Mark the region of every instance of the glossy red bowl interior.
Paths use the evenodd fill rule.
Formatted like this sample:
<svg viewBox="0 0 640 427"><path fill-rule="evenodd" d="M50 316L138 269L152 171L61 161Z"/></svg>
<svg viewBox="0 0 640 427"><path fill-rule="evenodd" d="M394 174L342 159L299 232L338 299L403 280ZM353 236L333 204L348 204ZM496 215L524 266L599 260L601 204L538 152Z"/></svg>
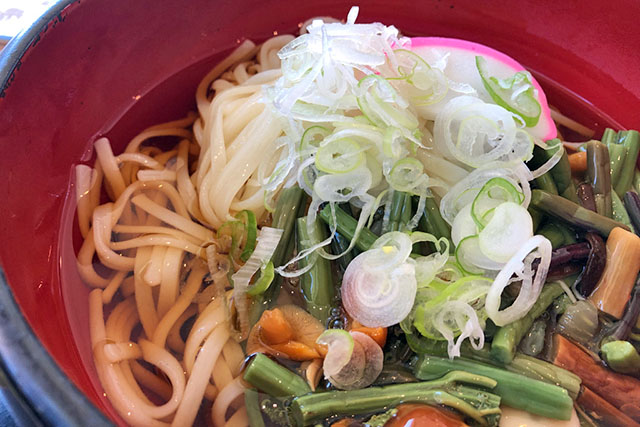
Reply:
<svg viewBox="0 0 640 427"><path fill-rule="evenodd" d="M92 160L90 144L97 136L108 135L117 150L144 127L165 120L181 117L194 106L194 90L199 80L216 61L244 38L263 40L274 33L297 32L299 23L314 15L345 17L352 2L335 0L314 2L227 0L157 1L67 0L57 4L58 13L21 41L27 49L3 64L11 68L9 78L0 87L0 260L15 298L31 328L68 378L99 408L113 420L119 420L102 393L93 368L88 331L88 291L75 272L73 218L73 205L66 203L72 165ZM566 114L599 131L607 126L640 128L640 54L640 31L636 21L640 14L640 2L632 0L515 1L431 0L416 2L392 2L388 0L374 0L361 4L360 22L379 21L397 26L405 35L433 35L461 38L483 43L508 53L534 72L546 90L550 103L561 107Z"/></svg>

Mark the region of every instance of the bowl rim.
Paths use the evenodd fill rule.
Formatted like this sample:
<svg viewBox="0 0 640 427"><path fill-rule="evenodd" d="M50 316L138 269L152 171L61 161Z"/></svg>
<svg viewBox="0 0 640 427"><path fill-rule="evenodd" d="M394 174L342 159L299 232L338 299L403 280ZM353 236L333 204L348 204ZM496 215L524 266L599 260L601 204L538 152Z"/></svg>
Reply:
<svg viewBox="0 0 640 427"><path fill-rule="evenodd" d="M12 383L13 392L26 401L38 419L47 425L58 426L87 425L98 426L108 426L113 425L107 419L66 376L44 347L26 321L14 298L3 271L0 267L0 320L4 324L0 330L0 358L1 368Z"/></svg>
<svg viewBox="0 0 640 427"><path fill-rule="evenodd" d="M25 400L30 408L21 407L26 411L31 410L38 419L46 425L65 426L81 425L104 426L113 425L99 409L75 386L50 355L27 322L14 297L3 270L0 265L0 321L3 325L0 329L0 367L5 373L11 383L9 387L19 400ZM41 35L60 15L64 8L80 0L60 0L55 2L32 24L13 38L4 48L0 54L0 98L4 97L4 92L10 85L23 57L30 47L34 46Z"/></svg>
<svg viewBox="0 0 640 427"><path fill-rule="evenodd" d="M41 34L55 18L59 18L61 11L71 4L81 0L59 0L54 2L32 23L28 27L21 31L14 37L9 40L0 53L0 98L4 97L4 92L9 86L13 78L14 74L19 68L22 58L28 49L37 42Z"/></svg>

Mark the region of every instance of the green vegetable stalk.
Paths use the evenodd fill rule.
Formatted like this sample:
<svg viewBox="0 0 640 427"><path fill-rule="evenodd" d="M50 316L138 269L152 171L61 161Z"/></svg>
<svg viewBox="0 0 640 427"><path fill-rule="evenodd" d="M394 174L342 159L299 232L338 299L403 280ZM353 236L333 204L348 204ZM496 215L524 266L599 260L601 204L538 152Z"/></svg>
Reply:
<svg viewBox="0 0 640 427"><path fill-rule="evenodd" d="M556 222L547 222L537 230L536 234L540 234L546 238L551 242L553 250L563 246L567 244L565 240L565 235L560 228L564 226Z"/></svg>
<svg viewBox="0 0 640 427"><path fill-rule="evenodd" d="M495 380L472 373L455 371L443 373L441 378L423 382L400 384L346 391L334 391L310 394L294 398L290 404L292 423L296 426L309 425L334 415L354 415L372 412L388 407L393 407L403 403L424 403L434 405L445 405L457 410L483 425L496 425L500 402L500 398L494 394L472 386L492 389L497 385Z"/></svg>
<svg viewBox="0 0 640 427"><path fill-rule="evenodd" d="M403 231L407 230L407 226L413 216L412 209L412 197L410 193L406 193L402 210L400 217L398 230Z"/></svg>
<svg viewBox="0 0 640 427"><path fill-rule="evenodd" d="M534 305L524 317L509 324L499 328L494 336L491 348L491 357L497 361L504 364L508 364L514 359L516 348L524 336L530 329L535 319L540 316L563 291L562 287L557 283L546 284Z"/></svg>
<svg viewBox="0 0 640 427"><path fill-rule="evenodd" d="M624 161L626 154L626 148L624 145L614 142L606 143L609 153L610 162L611 178L612 183L617 183L620 177L624 163Z"/></svg>
<svg viewBox="0 0 640 427"><path fill-rule="evenodd" d="M564 197L572 201L577 202L576 189L574 182L573 182L571 170L567 152L565 150L560 160L550 171L555 183L559 194ZM555 139L547 142L550 144L557 145L557 148L550 150L552 156L558 148L559 150L562 143L559 139Z"/></svg>
<svg viewBox="0 0 640 427"><path fill-rule="evenodd" d="M607 145L616 143L617 137L617 132L614 130L610 128L606 128L603 133L603 135L601 141L603 144Z"/></svg>
<svg viewBox="0 0 640 427"><path fill-rule="evenodd" d="M529 214L531 215L533 224L533 230L534 234L537 234L537 231L540 225L544 218L544 215L538 210L532 207L528 208Z"/></svg>
<svg viewBox="0 0 640 427"><path fill-rule="evenodd" d="M536 178L535 179L536 187L547 192L551 194L558 195L558 190L555 183L551 177L550 173L546 173Z"/></svg>
<svg viewBox="0 0 640 427"><path fill-rule="evenodd" d="M549 171L535 180L536 185L540 189L551 193L560 195L572 201L577 202L576 189L572 179L572 175L567 153L563 150L562 156L553 168ZM528 163L529 167L533 170L538 168L551 159L554 154L560 149L562 149L562 142L557 138L546 142L549 147L546 150L536 145L534 148L533 157Z"/></svg>
<svg viewBox="0 0 640 427"><path fill-rule="evenodd" d="M605 145L595 140L592 140L587 143L587 175L588 181L592 184L594 192L597 213L610 218L612 217L612 208L611 191L612 193L610 162L609 157L609 153Z"/></svg>
<svg viewBox="0 0 640 427"><path fill-rule="evenodd" d="M434 235L437 239L444 237L448 239L450 244L449 245L450 251L453 252L454 248L451 239L451 229L447 222L442 217L437 203L433 197L426 197L425 209L419 221L418 226L418 230ZM429 248L435 250L434 246Z"/></svg>
<svg viewBox="0 0 640 427"><path fill-rule="evenodd" d="M297 216L302 208L304 197L304 193L302 189L296 186L281 190L277 200L275 210L273 214L272 227L283 229L283 233L271 259L274 267L278 267L284 264L292 253L294 241L293 234ZM268 288L260 295L255 295L250 311L250 323L255 324L258 320L263 312L271 302L275 302L280 289L282 278L278 274L273 278L273 283L268 284Z"/></svg>
<svg viewBox="0 0 640 427"><path fill-rule="evenodd" d="M640 149L640 134L634 130L622 131L618 133L618 140L626 149L626 153L619 177L614 183L615 192L621 197L623 197L624 193L632 188L634 178L634 174L636 170L636 163Z"/></svg>
<svg viewBox="0 0 640 427"><path fill-rule="evenodd" d="M309 385L302 378L286 368L273 361L268 357L263 354L259 353L254 356L245 369L243 376L244 380L259 390L274 397L281 398L286 398L296 396L300 396L311 392Z"/></svg>
<svg viewBox="0 0 640 427"><path fill-rule="evenodd" d="M336 232L331 242L331 251L333 255L337 255L345 252L348 248L350 242L341 235L340 233ZM346 253L342 256L334 261L334 262L339 269L339 280L341 281L342 276L344 272L349 264L353 259L355 255L353 250Z"/></svg>
<svg viewBox="0 0 640 427"><path fill-rule="evenodd" d="M339 233L350 241L353 240L357 224L357 220L339 207L335 205L336 223L337 232ZM364 251L369 250L378 237L366 227L363 227L359 235L355 245L359 250ZM332 219L331 206L327 205L319 212L318 216L327 224L331 226L333 221Z"/></svg>
<svg viewBox="0 0 640 427"><path fill-rule="evenodd" d="M300 285L306 304L307 310L325 325L329 316L334 298L334 286L332 282L332 277L330 261L314 253L300 260L298 264L299 268L304 268L310 263L314 263L309 271L300 276ZM307 223L307 216L297 219L298 253L310 247L314 244L325 240L327 236L323 224L318 219L314 225L312 234L308 234Z"/></svg>
<svg viewBox="0 0 640 427"><path fill-rule="evenodd" d="M634 346L627 341L612 341L602 345L601 352L609 367L615 371L626 374L640 375L640 356Z"/></svg>
<svg viewBox="0 0 640 427"><path fill-rule="evenodd" d="M635 191L628 191L624 196L624 206L626 207L626 211L634 227L636 234L640 233L640 198Z"/></svg>
<svg viewBox="0 0 640 427"><path fill-rule="evenodd" d="M293 233L297 218L299 213L302 208L304 197L304 191L298 186L286 188L280 192L273 215L272 227L283 229L282 236L271 258L273 267L278 267L284 264L292 253L294 244ZM265 290L259 295L255 295L249 313L249 320L252 325L256 323L269 304L276 301L282 282L282 276L276 275L272 282L266 283ZM270 266L265 273L269 273ZM255 293L257 293L257 287Z"/></svg>
<svg viewBox="0 0 640 427"><path fill-rule="evenodd" d="M245 405L250 427L264 427L265 425L260 406L259 396L257 391L248 387L245 391Z"/></svg>
<svg viewBox="0 0 640 427"><path fill-rule="evenodd" d="M277 200L271 227L283 229L283 234L272 258L275 268L283 265L286 260L286 252L288 244L292 239L295 225L295 221L301 208L304 193L302 189L296 186L281 190Z"/></svg>
<svg viewBox="0 0 640 427"><path fill-rule="evenodd" d="M571 372L543 360L517 353L510 364L504 365L496 361L490 356L491 348L487 342L481 350L474 350L468 342L464 342L461 347L462 360L472 360L486 363L529 378L561 387L567 390L572 399L576 399L580 391L581 379ZM406 338L412 350L419 355L429 355L447 358L447 342L430 339L413 334L407 334Z"/></svg>
<svg viewBox="0 0 640 427"><path fill-rule="evenodd" d="M405 199L407 195L406 193L399 191L394 191L393 193L387 230L383 230L383 234L389 231L398 231L400 227L401 223L401 219L403 208L404 210Z"/></svg>
<svg viewBox="0 0 640 427"><path fill-rule="evenodd" d="M569 420L573 409L573 401L564 388L538 381L495 367L478 362L459 359L450 360L445 358L430 356L422 356L415 367L415 373L418 378L426 380L439 376L452 371L463 371L496 379L497 385L492 391L501 396L503 404L511 407L554 419Z"/></svg>
<svg viewBox="0 0 640 427"><path fill-rule="evenodd" d="M612 219L586 209L581 206L562 197L550 194L540 190L532 190L531 206L557 218L561 219L578 228L595 231L607 237L613 228L618 227L629 230L627 226Z"/></svg>
<svg viewBox="0 0 640 427"><path fill-rule="evenodd" d="M630 218L629 214L625 208L625 205L616 192L612 192L612 218L617 221L627 226L631 231L635 232L635 229Z"/></svg>

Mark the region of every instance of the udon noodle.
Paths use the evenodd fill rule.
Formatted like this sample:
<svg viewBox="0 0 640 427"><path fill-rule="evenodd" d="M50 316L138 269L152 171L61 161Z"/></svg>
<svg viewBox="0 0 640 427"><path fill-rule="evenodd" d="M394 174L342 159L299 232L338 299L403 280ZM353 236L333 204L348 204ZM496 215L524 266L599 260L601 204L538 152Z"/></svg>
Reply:
<svg viewBox="0 0 640 427"><path fill-rule="evenodd" d="M236 212L249 209L262 219L266 213L262 183L271 173L281 153L275 141L283 132L282 122L262 103L262 87L280 77L279 49L291 40L293 36L277 36L258 47L246 40L202 80L196 92L197 114L192 113L183 119L150 127L132 139L122 154L114 156L108 139L100 138L94 144L97 159L94 166L79 165L76 169L77 214L79 227L84 240L77 257L79 271L84 281L93 288L90 294L90 331L96 369L106 395L116 410L128 424L142 426L191 425L205 408L214 426L242 426L248 424L243 397L244 386L240 374L245 355L240 345L231 335L224 290L229 287L224 245L215 240L215 231ZM220 256L212 271L207 267L205 248L213 244ZM153 142L159 138L177 141L170 149L159 149ZM193 321L186 341L180 333ZM109 201L100 203L103 188Z"/></svg>

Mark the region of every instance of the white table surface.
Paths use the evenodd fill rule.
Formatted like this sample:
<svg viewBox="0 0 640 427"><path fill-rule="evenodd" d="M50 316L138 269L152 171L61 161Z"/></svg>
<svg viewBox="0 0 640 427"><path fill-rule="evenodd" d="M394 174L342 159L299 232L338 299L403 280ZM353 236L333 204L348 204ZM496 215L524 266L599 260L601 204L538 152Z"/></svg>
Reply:
<svg viewBox="0 0 640 427"><path fill-rule="evenodd" d="M55 0L0 0L0 45L2 45L11 38L27 27L51 5Z"/></svg>

